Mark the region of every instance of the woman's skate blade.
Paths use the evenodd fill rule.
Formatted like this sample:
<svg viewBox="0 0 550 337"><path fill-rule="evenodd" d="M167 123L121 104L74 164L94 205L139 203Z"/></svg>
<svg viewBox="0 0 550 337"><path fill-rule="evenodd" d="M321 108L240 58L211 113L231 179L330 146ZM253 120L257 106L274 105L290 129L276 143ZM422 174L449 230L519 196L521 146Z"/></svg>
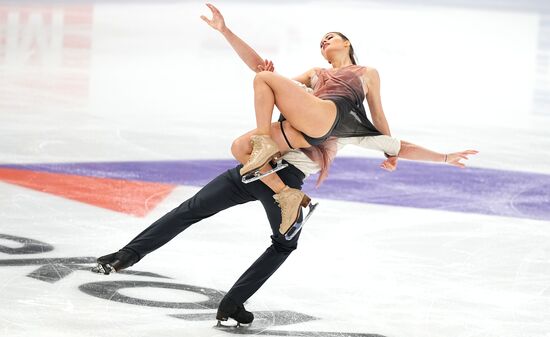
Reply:
<svg viewBox="0 0 550 337"><path fill-rule="evenodd" d="M299 232L312 214L315 210L318 205L318 203L312 204L314 203L309 203L308 207L309 209L308 213L302 221L297 221L288 229L284 235L286 240L292 240Z"/></svg>
<svg viewBox="0 0 550 337"><path fill-rule="evenodd" d="M269 175L285 168L289 165L285 163L282 163L282 161L277 161L276 166L270 170L264 173L261 173L259 168L242 176L242 182L246 184L250 183L263 178Z"/></svg>

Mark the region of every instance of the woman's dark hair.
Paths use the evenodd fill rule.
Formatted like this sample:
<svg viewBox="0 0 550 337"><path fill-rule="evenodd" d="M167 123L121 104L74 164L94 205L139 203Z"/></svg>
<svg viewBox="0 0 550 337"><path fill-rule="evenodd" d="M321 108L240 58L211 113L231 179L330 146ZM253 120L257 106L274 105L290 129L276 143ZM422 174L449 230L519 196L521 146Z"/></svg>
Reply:
<svg viewBox="0 0 550 337"><path fill-rule="evenodd" d="M339 32L330 32L338 35L345 41L346 41L350 42L349 56L351 61L353 65L356 65L357 63L356 54L355 56L354 50L350 40L343 34Z"/></svg>

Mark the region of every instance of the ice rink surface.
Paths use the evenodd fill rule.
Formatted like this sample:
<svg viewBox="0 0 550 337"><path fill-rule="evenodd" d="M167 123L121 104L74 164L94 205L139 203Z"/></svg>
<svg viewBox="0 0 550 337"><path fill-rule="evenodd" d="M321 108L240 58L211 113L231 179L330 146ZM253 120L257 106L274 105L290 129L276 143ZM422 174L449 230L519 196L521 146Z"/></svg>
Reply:
<svg viewBox="0 0 550 337"><path fill-rule="evenodd" d="M203 2L0 2L0 336L114 336L223 336L234 333L280 336L489 337L550 337L550 11L543 0L517 4L510 1L420 1L218 2L228 26L266 58L273 60L278 73L291 77L315 66L328 67L317 48L322 35L329 31L342 31L351 39L361 64L376 67L381 75L384 109L394 136L443 152L478 149L464 170L438 164L400 161L398 171L389 174L378 167L383 155L350 146L341 151L324 186L314 189L315 175L307 180L306 189L321 205L303 231L298 248L272 278L245 304L258 317L251 328L230 332L213 329L215 310L222 295L270 243L270 230L262 206L256 202L229 209L195 225L124 273L106 276L88 272L96 257L118 250L151 223L198 191L207 181L236 164L229 153L232 140L255 126L252 84L254 74L243 65L220 34L198 19L201 14L210 15Z"/></svg>

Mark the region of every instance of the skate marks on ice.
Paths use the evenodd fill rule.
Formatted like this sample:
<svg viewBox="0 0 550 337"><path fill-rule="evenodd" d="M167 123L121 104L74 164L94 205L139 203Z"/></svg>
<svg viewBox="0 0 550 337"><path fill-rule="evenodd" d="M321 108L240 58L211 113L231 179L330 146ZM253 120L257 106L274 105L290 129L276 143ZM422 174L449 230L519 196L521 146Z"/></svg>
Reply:
<svg viewBox="0 0 550 337"><path fill-rule="evenodd" d="M330 332L308 331L301 331L269 330L243 326L237 327L215 327L216 329L224 331L232 334L249 335L277 336L307 337L384 337L386 336L375 334L354 333L338 332Z"/></svg>
<svg viewBox="0 0 550 337"><path fill-rule="evenodd" d="M270 330L270 328L307 322L320 319L318 318L297 312L291 311L254 311L255 318L253 323L249 325L230 326L220 325L215 325L214 328L231 334L246 335L283 336L289 336L312 337L316 336L321 337L385 337L378 334L355 333L337 332L307 331L285 330ZM169 316L192 321L215 321L215 313L207 313L205 314L178 314Z"/></svg>
<svg viewBox="0 0 550 337"><path fill-rule="evenodd" d="M0 260L0 267L34 266L35 265L40 267L26 276L45 282L54 283L68 276L75 271L89 271L90 269L89 264L95 264L96 258L94 257L69 257L65 258L46 258L24 259L10 259ZM123 274L139 276L162 278L169 278L155 273L135 271L122 271L118 274Z"/></svg>
<svg viewBox="0 0 550 337"><path fill-rule="evenodd" d="M241 325L240 327L230 326L214 326L217 328L231 332L235 329L235 333L253 333L250 331L256 331L256 333L260 330L264 330L270 327L277 326L282 326L295 324L318 320L318 318L297 312L284 310L282 311L254 311L254 322L250 325ZM170 316L181 319L192 321L210 321L212 322L216 320L215 313L200 313L198 314L175 314ZM249 332L238 332L241 330L245 330Z"/></svg>
<svg viewBox="0 0 550 337"><path fill-rule="evenodd" d="M162 308L208 310L207 312L180 314L170 314L171 317L188 321L204 322L208 321L215 322L215 310L226 292L205 287L184 284L155 281L131 280L112 280L106 281L98 281L81 284L78 288L84 294L102 299L126 304ZM218 329L231 334L249 334L271 336L284 336L359 337L385 337L377 334L314 331L270 330L269 328L302 323L320 319L303 313L284 311L265 311L255 312L256 319L250 326L232 327L223 327ZM91 273L91 267L96 261L96 257L59 257L55 258L34 258L0 259L0 267L38 266L39 267L26 276L46 283L53 284L69 276L74 272L87 272L93 275L100 275ZM0 233L0 253L13 254L40 254L52 251L54 247L50 244L29 238L10 235ZM123 295L124 289L137 288L171 289L195 293L206 299L201 301L175 302L158 301ZM122 275L166 279L171 278L150 272L124 270L116 273ZM109 278L109 276L103 275L98 278ZM15 249L13 245L20 245Z"/></svg>

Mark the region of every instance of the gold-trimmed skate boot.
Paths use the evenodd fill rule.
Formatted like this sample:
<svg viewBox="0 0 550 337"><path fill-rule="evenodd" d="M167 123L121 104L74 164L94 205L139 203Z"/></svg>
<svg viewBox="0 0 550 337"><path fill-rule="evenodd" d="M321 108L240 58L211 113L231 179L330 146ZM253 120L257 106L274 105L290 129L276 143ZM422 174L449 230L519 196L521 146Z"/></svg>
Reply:
<svg viewBox="0 0 550 337"><path fill-rule="evenodd" d="M254 135L250 137L253 147L252 152L249 159L243 166L240 170L241 177L256 170L258 170L271 160L278 160L281 156L280 152L276 143L272 140L270 136L266 135Z"/></svg>
<svg viewBox="0 0 550 337"><path fill-rule="evenodd" d="M282 217L281 224L279 230L281 234L285 235L297 220L298 216L299 218L300 207L307 207L310 203L311 199L303 192L297 189L291 188L289 186L285 186L281 192L272 196L276 201L281 209Z"/></svg>

